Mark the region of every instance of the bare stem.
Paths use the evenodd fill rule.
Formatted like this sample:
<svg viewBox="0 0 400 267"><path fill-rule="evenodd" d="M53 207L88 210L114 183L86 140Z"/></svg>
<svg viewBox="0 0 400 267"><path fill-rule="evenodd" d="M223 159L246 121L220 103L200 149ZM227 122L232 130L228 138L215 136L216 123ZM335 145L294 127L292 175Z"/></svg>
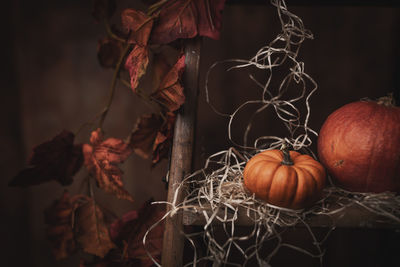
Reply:
<svg viewBox="0 0 400 267"><path fill-rule="evenodd" d="M153 97L152 97L148 95L137 87L134 92L135 92L135 95L139 97L140 101L141 100L147 105L156 111L160 111L160 108L158 103L154 101ZM128 88L132 90L132 88L128 80L120 79L120 82Z"/></svg>
<svg viewBox="0 0 400 267"><path fill-rule="evenodd" d="M92 119L93 120L87 121L81 124L79 128L75 131L75 136L76 136L85 128L83 127L91 126L95 125L95 123L102 114L104 112L100 111L102 112L98 112L94 118Z"/></svg>
<svg viewBox="0 0 400 267"><path fill-rule="evenodd" d="M106 31L108 35L109 36L114 39L123 43L124 43L127 41L122 38L116 35L112 30L108 19L104 19L104 24Z"/></svg>
<svg viewBox="0 0 400 267"><path fill-rule="evenodd" d="M111 84L110 91L107 103L101 114L100 120L99 123L99 128L102 128L105 119L107 115L111 105L113 101L114 96L117 82L121 68L123 60L125 56L129 50L130 46L130 44L126 44L125 48L121 54L119 59L116 65L113 77Z"/></svg>
<svg viewBox="0 0 400 267"><path fill-rule="evenodd" d="M290 153L286 145L283 145L283 148L282 146L281 150L283 154L283 159L281 163L283 165L290 166L294 165L294 163L291 158L290 155Z"/></svg>
<svg viewBox="0 0 400 267"><path fill-rule="evenodd" d="M380 97L377 102L378 104L388 107L392 107L396 106L395 100L393 96L393 93L388 93L388 95L383 97Z"/></svg>
<svg viewBox="0 0 400 267"><path fill-rule="evenodd" d="M160 0L160 1L150 6L148 10L147 15L150 16L152 15L159 10L169 1L171 0Z"/></svg>

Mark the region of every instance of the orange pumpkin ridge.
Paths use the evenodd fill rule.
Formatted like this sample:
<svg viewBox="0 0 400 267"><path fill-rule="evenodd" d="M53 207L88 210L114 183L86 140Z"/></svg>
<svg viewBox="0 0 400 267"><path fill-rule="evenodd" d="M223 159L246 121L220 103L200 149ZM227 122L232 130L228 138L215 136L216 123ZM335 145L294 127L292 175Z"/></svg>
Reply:
<svg viewBox="0 0 400 267"><path fill-rule="evenodd" d="M321 164L308 155L303 155L295 151L289 151L289 158L285 159L283 152L280 150L267 150L256 155L249 160L246 165L243 173L244 183L245 187L258 198L263 200L270 204L286 208L295 209L300 209L305 208L311 205L321 196L322 190L325 184L325 170ZM287 162L289 160L294 164Z"/></svg>

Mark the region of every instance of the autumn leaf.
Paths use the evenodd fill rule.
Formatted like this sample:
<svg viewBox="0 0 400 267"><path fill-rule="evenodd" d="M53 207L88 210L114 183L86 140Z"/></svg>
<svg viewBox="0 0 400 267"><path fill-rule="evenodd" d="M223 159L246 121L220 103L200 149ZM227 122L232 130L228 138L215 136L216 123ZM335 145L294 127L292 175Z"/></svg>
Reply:
<svg viewBox="0 0 400 267"><path fill-rule="evenodd" d="M18 186L23 187L41 184L53 180L57 181L62 185L67 185L71 184L73 180L72 178L80 168L83 162L82 149L82 145L74 145L74 134L65 130L51 140L43 143L35 147L31 156L28 162L29 166L24 169L13 178L9 184L9 186Z"/></svg>
<svg viewBox="0 0 400 267"><path fill-rule="evenodd" d="M151 37L152 43L159 44L166 44L180 38L192 38L197 35L211 37L209 38L218 39L220 34L222 15L222 11L224 7L225 0L178 0L176 1L171 1L164 5L154 26Z"/></svg>
<svg viewBox="0 0 400 267"><path fill-rule="evenodd" d="M130 53L125 63L125 68L129 71L131 87L134 92L136 92L136 89L139 83L139 80L146 72L149 60L148 51L147 47L144 47L136 45Z"/></svg>
<svg viewBox="0 0 400 267"><path fill-rule="evenodd" d="M118 198L133 201L132 196L128 193L123 186L122 177L123 172L119 169L118 164L124 162L129 157L132 152L131 148L128 144L121 140L116 138L109 138L103 141L103 136L100 128L92 132L89 144L83 144L83 152L85 160L84 164L87 168L90 174L96 179L98 187L109 193L116 195Z"/></svg>
<svg viewBox="0 0 400 267"><path fill-rule="evenodd" d="M175 113L169 112L168 111L166 118L166 120L157 135L153 145L153 151L152 164L153 166L159 162L161 160L168 157L169 156L169 152L172 145L172 143L174 128L176 117Z"/></svg>
<svg viewBox="0 0 400 267"><path fill-rule="evenodd" d="M142 12L129 8L123 11L121 15L122 25L124 30L129 33L128 43L136 44L143 47L146 46L153 26L153 19Z"/></svg>
<svg viewBox="0 0 400 267"><path fill-rule="evenodd" d="M86 203L82 204L76 209L75 214L75 220L74 227L76 239L85 252L98 256L102 258L115 246L110 237L109 233L108 228L104 221L104 216L102 211L93 199L89 199Z"/></svg>
<svg viewBox="0 0 400 267"><path fill-rule="evenodd" d="M144 158L149 158L152 153L157 133L160 129L163 124L163 120L160 115L153 114L148 115L144 115L139 118L131 134L129 142L135 153Z"/></svg>
<svg viewBox="0 0 400 267"><path fill-rule="evenodd" d="M123 11L121 15L122 25L124 29L129 35L128 39L128 43L135 45L127 58L125 62L125 68L129 71L131 87L135 93L140 79L145 73L149 62L149 58L147 45L153 25L153 18L149 17L145 14L143 12L128 8Z"/></svg>
<svg viewBox="0 0 400 267"><path fill-rule="evenodd" d="M195 0L195 4L199 13L197 26L198 26L198 35L211 38L217 40L219 40L222 23L222 12L224 8L225 0Z"/></svg>
<svg viewBox="0 0 400 267"><path fill-rule="evenodd" d="M194 38L197 34L197 11L192 0L179 0L175 1L171 1L165 5L161 11L159 16L154 26L151 37L151 42L157 44L166 44L171 42L179 38Z"/></svg>
<svg viewBox="0 0 400 267"><path fill-rule="evenodd" d="M92 15L98 23L105 19L109 19L114 13L116 9L116 1L114 0L94 0L92 12Z"/></svg>
<svg viewBox="0 0 400 267"><path fill-rule="evenodd" d="M61 198L61 199L55 201L50 207L45 210L45 223L47 224L46 233L47 237L51 243L52 247L52 252L55 258L58 260L66 258L75 252L77 248L75 243L73 231L72 226L72 218L73 206L68 192L65 190Z"/></svg>
<svg viewBox="0 0 400 267"><path fill-rule="evenodd" d="M151 95L154 99L169 111L174 111L178 109L184 103L185 99L183 88L180 82L180 78L184 70L185 66L185 55L182 55L177 61L170 71L166 75L163 79L158 89Z"/></svg>
<svg viewBox="0 0 400 267"><path fill-rule="evenodd" d="M124 49L123 45L120 41L113 39L115 38L106 37L106 38L99 40L97 50L97 55L101 66L107 68L115 68L120 57Z"/></svg>
<svg viewBox="0 0 400 267"><path fill-rule="evenodd" d="M118 245L127 252L127 258L140 260L140 264L134 266L144 266L149 267L153 265L153 262L147 257L146 249L154 258L161 259L163 233L164 233L164 223L158 223L148 234L146 240L146 248L143 245L143 238L149 228L159 221L165 212L158 210L157 206L151 204L152 200L151 198L150 200L144 203L138 211L130 211L121 218L110 225L110 231L112 239Z"/></svg>
<svg viewBox="0 0 400 267"><path fill-rule="evenodd" d="M124 238L128 238L131 231L132 231L131 226L133 225L129 225L129 223L138 219L139 215L138 211L136 210L132 210L128 212L124 214L123 214L121 218L116 220L110 225L109 230L111 239L118 244L123 245L123 242Z"/></svg>
<svg viewBox="0 0 400 267"><path fill-rule="evenodd" d="M174 50L173 51L169 50L170 51L164 51L156 53L154 53L152 58L152 62L149 63L149 68L148 72L149 78L149 84L146 88L146 91L151 93L152 92L156 91L159 87L163 79L172 67L172 66L169 62L170 58L176 57L172 54L175 53L180 53Z"/></svg>
<svg viewBox="0 0 400 267"><path fill-rule="evenodd" d="M169 111L164 118L157 114L144 115L139 118L132 132L129 143L135 153L142 157L148 159L151 155L152 161L152 167L161 160L168 157L173 135L174 126L176 115Z"/></svg>

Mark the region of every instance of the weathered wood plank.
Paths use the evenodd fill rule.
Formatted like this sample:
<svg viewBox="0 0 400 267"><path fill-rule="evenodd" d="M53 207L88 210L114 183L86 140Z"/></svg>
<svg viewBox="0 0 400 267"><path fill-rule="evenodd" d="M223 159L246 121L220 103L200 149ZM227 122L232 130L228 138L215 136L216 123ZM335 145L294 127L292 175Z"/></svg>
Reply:
<svg viewBox="0 0 400 267"><path fill-rule="evenodd" d="M394 0L287 0L285 1L288 6L389 6L396 7L400 6L400 1ZM241 5L248 4L267 5L271 2L268 0L228 0L226 4L237 4Z"/></svg>
<svg viewBox="0 0 400 267"><path fill-rule="evenodd" d="M375 214L361 207L355 205L349 207L329 216L323 215L310 216L304 221L311 227L326 227L347 228L360 228L383 229L400 229L400 224L392 220ZM201 213L193 213L188 211L183 213L185 225L203 225L206 223L204 217ZM239 212L236 224L239 226L249 226L254 224L252 220L246 215L246 211ZM304 223L299 223L296 227L304 227ZM223 215L221 211L221 218Z"/></svg>
<svg viewBox="0 0 400 267"><path fill-rule="evenodd" d="M171 161L168 180L168 191L167 200L172 203L178 184L185 176L191 172L194 139L195 121L197 109L198 85L201 39L196 37L195 39L186 41L185 52L186 58L185 62L186 66L183 76L183 81L186 99L184 104L177 117L175 128L171 157ZM181 232L183 228L182 217L182 213L175 216L166 218L163 244L162 261L162 266L167 267L177 267L182 265L182 260L184 241ZM181 190L176 200L180 202L184 197Z"/></svg>

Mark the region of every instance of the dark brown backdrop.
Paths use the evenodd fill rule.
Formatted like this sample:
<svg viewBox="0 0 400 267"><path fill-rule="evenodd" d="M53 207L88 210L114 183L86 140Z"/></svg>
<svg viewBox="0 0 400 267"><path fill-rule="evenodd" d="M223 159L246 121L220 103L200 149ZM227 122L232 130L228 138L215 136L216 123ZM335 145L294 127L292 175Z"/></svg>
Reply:
<svg viewBox="0 0 400 267"><path fill-rule="evenodd" d="M96 55L97 40L104 35L103 26L95 24L90 15L90 1L34 1L20 0L3 3L2 22L2 46L0 150L1 182L0 190L1 224L1 266L76 266L79 256L67 261L55 262L51 257L49 245L44 236L43 209L62 194L63 188L53 183L27 189L7 188L7 182L23 165L33 146L50 138L63 129L76 130L83 122L91 120L101 109L107 95L112 73L98 66ZM376 98L392 91L399 95L400 23L399 8L379 7L296 6L290 9L302 18L305 24L315 34L315 39L306 41L300 54L306 70L319 84L319 89L311 100L311 127L318 131L328 114L343 104L365 97ZM227 6L224 13L223 29L220 41L204 40L202 56L201 90L200 94L195 167L200 167L207 156L228 146L226 128L227 120L214 114L204 100L204 84L205 72L213 62L230 58L250 58L262 46L268 43L279 30L274 9L268 5ZM335 231L327 243L326 266L386 266L397 258L394 252L400 238L397 232L347 229ZM161 200L166 196L164 184L160 181L166 170L166 161L151 171L149 162L133 155L124 166L126 186L136 199L134 204L118 201L106 195L101 195L101 201L110 205L119 213L138 206L151 196ZM133 94L121 86L118 90L110 115L106 121L107 134L122 138L127 136L138 116L148 109ZM233 75L217 70L210 85L214 102L225 111L230 111L253 93L254 87L240 75ZM260 121L255 134L267 134L276 126L276 120ZM235 127L234 136L240 136L246 116ZM138 1L118 1L123 6L136 6ZM82 141L87 141L88 130L78 137ZM79 189L79 183L68 190L75 192ZM288 262L288 254L283 254L280 259ZM293 234L292 239L301 239L301 234ZM281 263L275 266L286 266Z"/></svg>

